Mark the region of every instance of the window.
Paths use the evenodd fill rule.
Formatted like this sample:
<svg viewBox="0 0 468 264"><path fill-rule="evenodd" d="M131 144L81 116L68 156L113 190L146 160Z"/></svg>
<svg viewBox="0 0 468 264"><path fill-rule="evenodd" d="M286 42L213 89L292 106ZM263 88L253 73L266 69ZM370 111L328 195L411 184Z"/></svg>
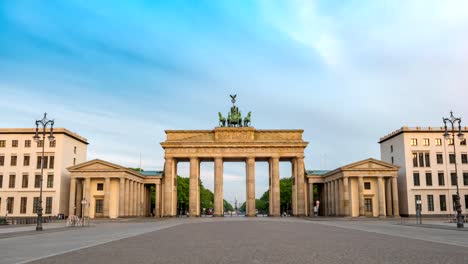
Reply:
<svg viewBox="0 0 468 264"><path fill-rule="evenodd" d="M415 138L411 139L411 146L417 146L417 139L413 139Z"/></svg>
<svg viewBox="0 0 468 264"><path fill-rule="evenodd" d="M390 145L390 152L393 153L393 145Z"/></svg>
<svg viewBox="0 0 468 264"><path fill-rule="evenodd" d="M425 146L429 146L430 144L430 140L428 138L424 138L426 139L423 139L423 145Z"/></svg>
<svg viewBox="0 0 468 264"><path fill-rule="evenodd" d="M74 146L74 154L77 154L77 148L78 147Z"/></svg>
<svg viewBox="0 0 468 264"><path fill-rule="evenodd" d="M30 164L30 156L28 155L24 155L23 164L23 166L29 166Z"/></svg>
<svg viewBox="0 0 468 264"><path fill-rule="evenodd" d="M0 175L0 188L4 187L3 186L3 175Z"/></svg>
<svg viewBox="0 0 468 264"><path fill-rule="evenodd" d="M27 197L21 197L20 206L20 214L25 214L26 212L27 201Z"/></svg>
<svg viewBox="0 0 468 264"><path fill-rule="evenodd" d="M10 164L12 166L16 166L17 164L17 156L16 155L12 155L11 157Z"/></svg>
<svg viewBox="0 0 468 264"><path fill-rule="evenodd" d="M29 175L27 174L23 174L22 177L22 188L28 188L28 181Z"/></svg>
<svg viewBox="0 0 468 264"><path fill-rule="evenodd" d="M52 210L52 197L46 197L46 203L45 214L51 214Z"/></svg>
<svg viewBox="0 0 468 264"><path fill-rule="evenodd" d="M426 167L430 167L430 157L429 153L426 153L424 154L425 158L425 165Z"/></svg>
<svg viewBox="0 0 468 264"><path fill-rule="evenodd" d="M468 172L463 172L463 180L464 186L468 186Z"/></svg>
<svg viewBox="0 0 468 264"><path fill-rule="evenodd" d="M76 165L76 158L73 158L73 165Z"/></svg>
<svg viewBox="0 0 468 264"><path fill-rule="evenodd" d="M97 186L97 191L103 191L103 185L105 184L101 183L98 183Z"/></svg>
<svg viewBox="0 0 468 264"><path fill-rule="evenodd" d="M36 174L35 177L34 188L40 188L41 176L40 174Z"/></svg>
<svg viewBox="0 0 468 264"><path fill-rule="evenodd" d="M460 145L466 145L466 139L464 139L460 141Z"/></svg>
<svg viewBox="0 0 468 264"><path fill-rule="evenodd" d="M370 213L374 212L373 211L372 204L372 198L366 198L364 199L365 203L365 212Z"/></svg>
<svg viewBox="0 0 468 264"><path fill-rule="evenodd" d="M56 140L52 141L49 141L49 147L51 147L52 148L56 146Z"/></svg>
<svg viewBox="0 0 468 264"><path fill-rule="evenodd" d="M42 158L43 157L39 156L37 158L37 169L41 169L41 162ZM45 168L46 169L48 165L48 157L46 156L44 156L43 168Z"/></svg>
<svg viewBox="0 0 468 264"><path fill-rule="evenodd" d="M43 140L39 140L38 142L37 140L37 147L43 147Z"/></svg>
<svg viewBox="0 0 468 264"><path fill-rule="evenodd" d="M419 167L424 167L424 153L419 153Z"/></svg>
<svg viewBox="0 0 468 264"><path fill-rule="evenodd" d="M31 147L31 140L25 140L25 147L27 148Z"/></svg>
<svg viewBox="0 0 468 264"><path fill-rule="evenodd" d="M421 201L421 195L415 195L415 207L417 211L418 209L422 210L422 206L421 208L417 203L417 201Z"/></svg>
<svg viewBox="0 0 468 264"><path fill-rule="evenodd" d="M13 213L14 201L14 197L8 197L7 200L7 211L10 215L11 214Z"/></svg>
<svg viewBox="0 0 468 264"><path fill-rule="evenodd" d="M457 176L455 172L453 172L449 175L451 175L451 185L454 186L456 185L457 180Z"/></svg>
<svg viewBox="0 0 468 264"><path fill-rule="evenodd" d="M447 138L448 144L449 145L453 145L454 143L453 138L449 138L448 140Z"/></svg>
<svg viewBox="0 0 468 264"><path fill-rule="evenodd" d="M53 169L54 167L54 156L50 156L49 159L49 169Z"/></svg>
<svg viewBox="0 0 468 264"><path fill-rule="evenodd" d="M451 153L449 155L449 163L451 164L455 164L455 154Z"/></svg>
<svg viewBox="0 0 468 264"><path fill-rule="evenodd" d="M369 182L365 182L364 185L364 189L369 190L371 189L371 183Z"/></svg>
<svg viewBox="0 0 468 264"><path fill-rule="evenodd" d="M465 209L468 209L468 195L466 195L464 196L465 200Z"/></svg>
<svg viewBox="0 0 468 264"><path fill-rule="evenodd" d="M420 186L420 183L419 172L414 172L413 174L413 178L414 186Z"/></svg>
<svg viewBox="0 0 468 264"><path fill-rule="evenodd" d="M54 175L53 174L49 174L47 178L47 188L53 188Z"/></svg>
<svg viewBox="0 0 468 264"><path fill-rule="evenodd" d="M103 199L96 199L95 212L96 214L100 214L103 213Z"/></svg>
<svg viewBox="0 0 468 264"><path fill-rule="evenodd" d="M33 213L37 213L37 211L39 203L39 197L34 197L33 200Z"/></svg>
<svg viewBox="0 0 468 264"><path fill-rule="evenodd" d="M433 195L427 195L428 211L434 211L434 204Z"/></svg>
<svg viewBox="0 0 468 264"><path fill-rule="evenodd" d="M5 147L6 145L6 141L4 140L0 140L0 147Z"/></svg>
<svg viewBox="0 0 468 264"><path fill-rule="evenodd" d="M9 178L9 188L15 188L16 175L15 174L11 174Z"/></svg>
<svg viewBox="0 0 468 264"><path fill-rule="evenodd" d="M438 139L435 139L435 145L437 146L441 146L442 145L442 141L439 137Z"/></svg>
<svg viewBox="0 0 468 264"><path fill-rule="evenodd" d="M445 181L444 174L443 172L439 172L438 175L438 185L441 186L445 186Z"/></svg>
<svg viewBox="0 0 468 264"><path fill-rule="evenodd" d="M456 211L456 205L457 195L452 195L452 199L453 211Z"/></svg>
<svg viewBox="0 0 468 264"><path fill-rule="evenodd" d="M418 167L418 158L417 153L413 153L412 156L413 154L413 165L414 167Z"/></svg>
<svg viewBox="0 0 468 264"><path fill-rule="evenodd" d="M392 155L391 159L391 163L394 164L394 157Z"/></svg>
<svg viewBox="0 0 468 264"><path fill-rule="evenodd" d="M432 173L430 172L426 172L426 186L432 186Z"/></svg>
<svg viewBox="0 0 468 264"><path fill-rule="evenodd" d="M12 147L18 147L18 140L12 140Z"/></svg>
<svg viewBox="0 0 468 264"><path fill-rule="evenodd" d="M445 211L447 210L446 205L446 196L444 195L440 195L439 197L440 207L440 211Z"/></svg>
<svg viewBox="0 0 468 264"><path fill-rule="evenodd" d="M2 156L0 156L0 166L4 166L4 162L5 158L2 154Z"/></svg>
<svg viewBox="0 0 468 264"><path fill-rule="evenodd" d="M461 160L462 164L467 164L468 162L468 157L467 153L462 153L461 156Z"/></svg>
<svg viewBox="0 0 468 264"><path fill-rule="evenodd" d="M442 153L438 153L436 154L437 164L443 164L443 155Z"/></svg>

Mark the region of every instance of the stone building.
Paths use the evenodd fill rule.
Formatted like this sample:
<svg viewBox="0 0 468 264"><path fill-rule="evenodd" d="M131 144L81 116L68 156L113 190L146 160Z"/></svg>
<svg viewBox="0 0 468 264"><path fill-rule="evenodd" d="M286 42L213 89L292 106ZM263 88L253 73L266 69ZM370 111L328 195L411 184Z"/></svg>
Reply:
<svg viewBox="0 0 468 264"><path fill-rule="evenodd" d="M468 148L465 140L453 139L444 140L444 128L435 128L431 127L425 128L419 127L413 128L403 127L379 139L382 160L400 167L398 174L398 182L400 209L401 215L416 215L416 200L422 200L422 215L444 215L455 214L454 203L454 197L456 193L456 185L457 177L460 191L460 199L463 212L468 212ZM466 135L468 131L466 126L462 131ZM458 166L458 170L455 174L455 161ZM456 148L456 153L454 153L454 144Z"/></svg>
<svg viewBox="0 0 468 264"><path fill-rule="evenodd" d="M14 128L8 129L2 128L0 132L0 215L12 217L37 217L36 205L39 199L39 190L41 177L40 168L42 149L42 144L45 144L44 172L43 177L43 200L44 216L56 216L60 214L68 215L70 174L66 168L85 161L87 156L87 139L64 128L54 128L55 141L36 142L32 139L36 129L28 128Z"/></svg>

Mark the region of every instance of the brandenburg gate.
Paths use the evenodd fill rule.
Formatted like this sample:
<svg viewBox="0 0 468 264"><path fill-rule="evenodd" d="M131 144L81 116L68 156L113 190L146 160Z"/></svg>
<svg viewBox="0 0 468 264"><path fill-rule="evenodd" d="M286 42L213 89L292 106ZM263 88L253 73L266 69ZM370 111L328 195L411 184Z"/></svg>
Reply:
<svg viewBox="0 0 468 264"><path fill-rule="evenodd" d="M302 139L303 130L258 130L250 126L250 113L243 121L235 103L235 96L231 96L233 104L226 120L219 112L220 126L212 130L166 130L167 140L161 143L165 151L165 158L162 199L162 216L169 217L177 215L177 162L190 162L189 216L200 216L200 192L199 188L200 176L200 162L214 162L214 216L223 216L223 162L246 162L246 216L256 216L255 199L255 161L269 162L269 216L280 216L280 180L279 165L280 161L291 162L292 190L292 213L297 216L303 216L308 215L308 190L306 180L304 160L304 150L308 144Z"/></svg>

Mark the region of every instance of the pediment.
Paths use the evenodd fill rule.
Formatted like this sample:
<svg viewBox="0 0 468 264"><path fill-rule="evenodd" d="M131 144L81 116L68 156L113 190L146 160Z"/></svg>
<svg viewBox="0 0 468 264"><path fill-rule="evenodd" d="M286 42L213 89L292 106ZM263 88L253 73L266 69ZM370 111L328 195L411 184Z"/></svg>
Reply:
<svg viewBox="0 0 468 264"><path fill-rule="evenodd" d="M396 170L400 169L398 167L383 161L378 160L370 158L365 160L356 162L345 166L340 169L344 170Z"/></svg>
<svg viewBox="0 0 468 264"><path fill-rule="evenodd" d="M97 159L94 160L88 161L68 168L68 170L73 171L109 171L127 169L123 167L109 162Z"/></svg>

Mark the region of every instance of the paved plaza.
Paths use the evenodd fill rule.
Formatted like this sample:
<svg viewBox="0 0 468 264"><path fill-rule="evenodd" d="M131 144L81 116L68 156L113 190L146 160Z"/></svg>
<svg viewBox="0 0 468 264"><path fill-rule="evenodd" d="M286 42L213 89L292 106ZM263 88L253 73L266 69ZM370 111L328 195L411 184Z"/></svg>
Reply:
<svg viewBox="0 0 468 264"><path fill-rule="evenodd" d="M158 221L147 220L116 222L95 222L91 227L65 229L61 228L54 232L46 232L42 234L25 234L13 237L0 238L0 263L103 263L111 261L111 263L412 263L468 263L468 232L461 231L396 225L396 221L349 221L341 219L329 219L321 220L289 218L234 218L163 219Z"/></svg>

